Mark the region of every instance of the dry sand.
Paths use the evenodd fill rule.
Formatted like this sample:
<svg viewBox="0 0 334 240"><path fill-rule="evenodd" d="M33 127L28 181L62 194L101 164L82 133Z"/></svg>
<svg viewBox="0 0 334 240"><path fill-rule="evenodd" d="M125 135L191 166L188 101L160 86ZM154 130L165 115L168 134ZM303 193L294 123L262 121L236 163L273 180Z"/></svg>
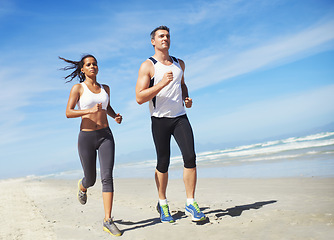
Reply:
<svg viewBox="0 0 334 240"><path fill-rule="evenodd" d="M157 198L154 179L115 179L115 197L113 213L116 223L124 234L118 239L183 239L254 239L258 240L279 239L333 239L334 233L334 178L283 178L281 179L199 179L196 198L203 211L209 219L201 224L193 223L184 211L185 195L184 186L182 180L170 180L167 192L171 211L176 220L176 224L162 224L155 209ZM101 186L98 181L94 187L89 189L87 205L82 206L76 198L77 180L41 179L13 179L0 181L0 239L6 240L17 239L31 239L35 240L58 239L64 240L71 239L91 240L100 239L117 239L102 230L102 220L104 216L101 193Z"/></svg>

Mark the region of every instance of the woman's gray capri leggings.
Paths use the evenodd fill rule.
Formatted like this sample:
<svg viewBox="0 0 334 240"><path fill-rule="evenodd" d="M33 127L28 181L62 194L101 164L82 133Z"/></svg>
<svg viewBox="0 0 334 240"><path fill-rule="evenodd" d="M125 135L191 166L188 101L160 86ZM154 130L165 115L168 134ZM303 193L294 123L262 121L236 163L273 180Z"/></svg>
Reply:
<svg viewBox="0 0 334 240"><path fill-rule="evenodd" d="M102 187L102 192L114 192L113 181L113 173L114 161L115 145L113 136L111 131L109 127L94 131L80 131L78 139L78 150L80 158L84 173L84 177L82 181L83 188L88 188L94 185L96 181L96 162L97 152L99 157L101 177Z"/></svg>

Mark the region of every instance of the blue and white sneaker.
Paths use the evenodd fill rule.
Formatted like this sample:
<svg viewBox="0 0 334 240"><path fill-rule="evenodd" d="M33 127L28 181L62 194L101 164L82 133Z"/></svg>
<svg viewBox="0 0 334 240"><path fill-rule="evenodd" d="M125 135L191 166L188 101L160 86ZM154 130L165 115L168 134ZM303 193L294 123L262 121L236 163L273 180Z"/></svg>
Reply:
<svg viewBox="0 0 334 240"><path fill-rule="evenodd" d="M204 221L206 218L205 214L200 210L198 205L197 202L193 202L195 203L187 205L185 207L186 213L190 214L192 217L192 221Z"/></svg>
<svg viewBox="0 0 334 240"><path fill-rule="evenodd" d="M174 223L174 220L169 211L169 208L167 204L165 205L160 206L159 202L158 201L157 208L158 213L159 211L161 222L164 223Z"/></svg>

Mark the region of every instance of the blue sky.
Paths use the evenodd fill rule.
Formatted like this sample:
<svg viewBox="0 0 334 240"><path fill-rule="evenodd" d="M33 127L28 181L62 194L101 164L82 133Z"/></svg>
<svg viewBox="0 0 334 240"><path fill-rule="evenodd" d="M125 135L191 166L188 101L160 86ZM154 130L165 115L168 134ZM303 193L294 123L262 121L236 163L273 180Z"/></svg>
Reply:
<svg viewBox="0 0 334 240"><path fill-rule="evenodd" d="M140 106L136 103L134 90L139 66L145 59L154 54L149 37L150 31L161 24L171 28L171 45L170 54L184 60L186 64L185 80L194 103L188 114L193 127L198 151L203 151L214 147L224 148L230 144L254 141L284 135L290 135L326 125L334 121L334 1L316 0L293 1L283 0L267 0L175 1L162 2L156 1L63 1L44 1L0 0L0 82L1 86L0 103L0 164L0 178L14 177L81 168L76 150L80 119L67 119L64 114L69 92L74 83L64 83L65 72L58 70L65 65L57 56L78 60L85 52L95 55L100 66L98 81L109 85L111 89L111 106L123 115L125 121L119 126L110 118L110 125L116 140L116 154L121 162L154 156L154 147L151 138L149 113L147 104Z"/></svg>

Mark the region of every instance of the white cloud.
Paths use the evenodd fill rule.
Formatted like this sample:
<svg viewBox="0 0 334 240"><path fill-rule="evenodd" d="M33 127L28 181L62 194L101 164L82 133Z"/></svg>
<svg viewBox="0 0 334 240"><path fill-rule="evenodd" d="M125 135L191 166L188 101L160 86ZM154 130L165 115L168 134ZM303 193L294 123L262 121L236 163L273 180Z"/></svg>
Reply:
<svg viewBox="0 0 334 240"><path fill-rule="evenodd" d="M191 79L192 90L195 90L212 85L233 77L258 70L265 67L270 67L275 65L287 63L310 54L315 54L324 50L328 43L331 43L330 48L333 49L334 31L334 20L314 26L292 35L278 38L269 43L265 42L260 46L238 52L234 52L225 48L221 50L217 45L216 49L220 49L216 53L206 53L210 56L203 57L203 52L189 56L187 60L187 78Z"/></svg>
<svg viewBox="0 0 334 240"><path fill-rule="evenodd" d="M257 10L260 6L267 5L271 5L266 2L252 0L254 1L236 0L220 0L216 1L197 1L186 4L183 8L179 10L179 18L181 18L181 21L187 25L210 24L224 21L239 17L241 15L249 14L249 12L253 12Z"/></svg>
<svg viewBox="0 0 334 240"><path fill-rule="evenodd" d="M258 139L270 136L276 136L284 134L307 130L316 126L324 125L330 123L334 118L334 89L334 84L321 88L296 94L288 95L249 104L241 106L231 113L223 114L215 118L207 118L204 126L196 128L199 141L215 141L224 142L240 140L251 140Z"/></svg>

